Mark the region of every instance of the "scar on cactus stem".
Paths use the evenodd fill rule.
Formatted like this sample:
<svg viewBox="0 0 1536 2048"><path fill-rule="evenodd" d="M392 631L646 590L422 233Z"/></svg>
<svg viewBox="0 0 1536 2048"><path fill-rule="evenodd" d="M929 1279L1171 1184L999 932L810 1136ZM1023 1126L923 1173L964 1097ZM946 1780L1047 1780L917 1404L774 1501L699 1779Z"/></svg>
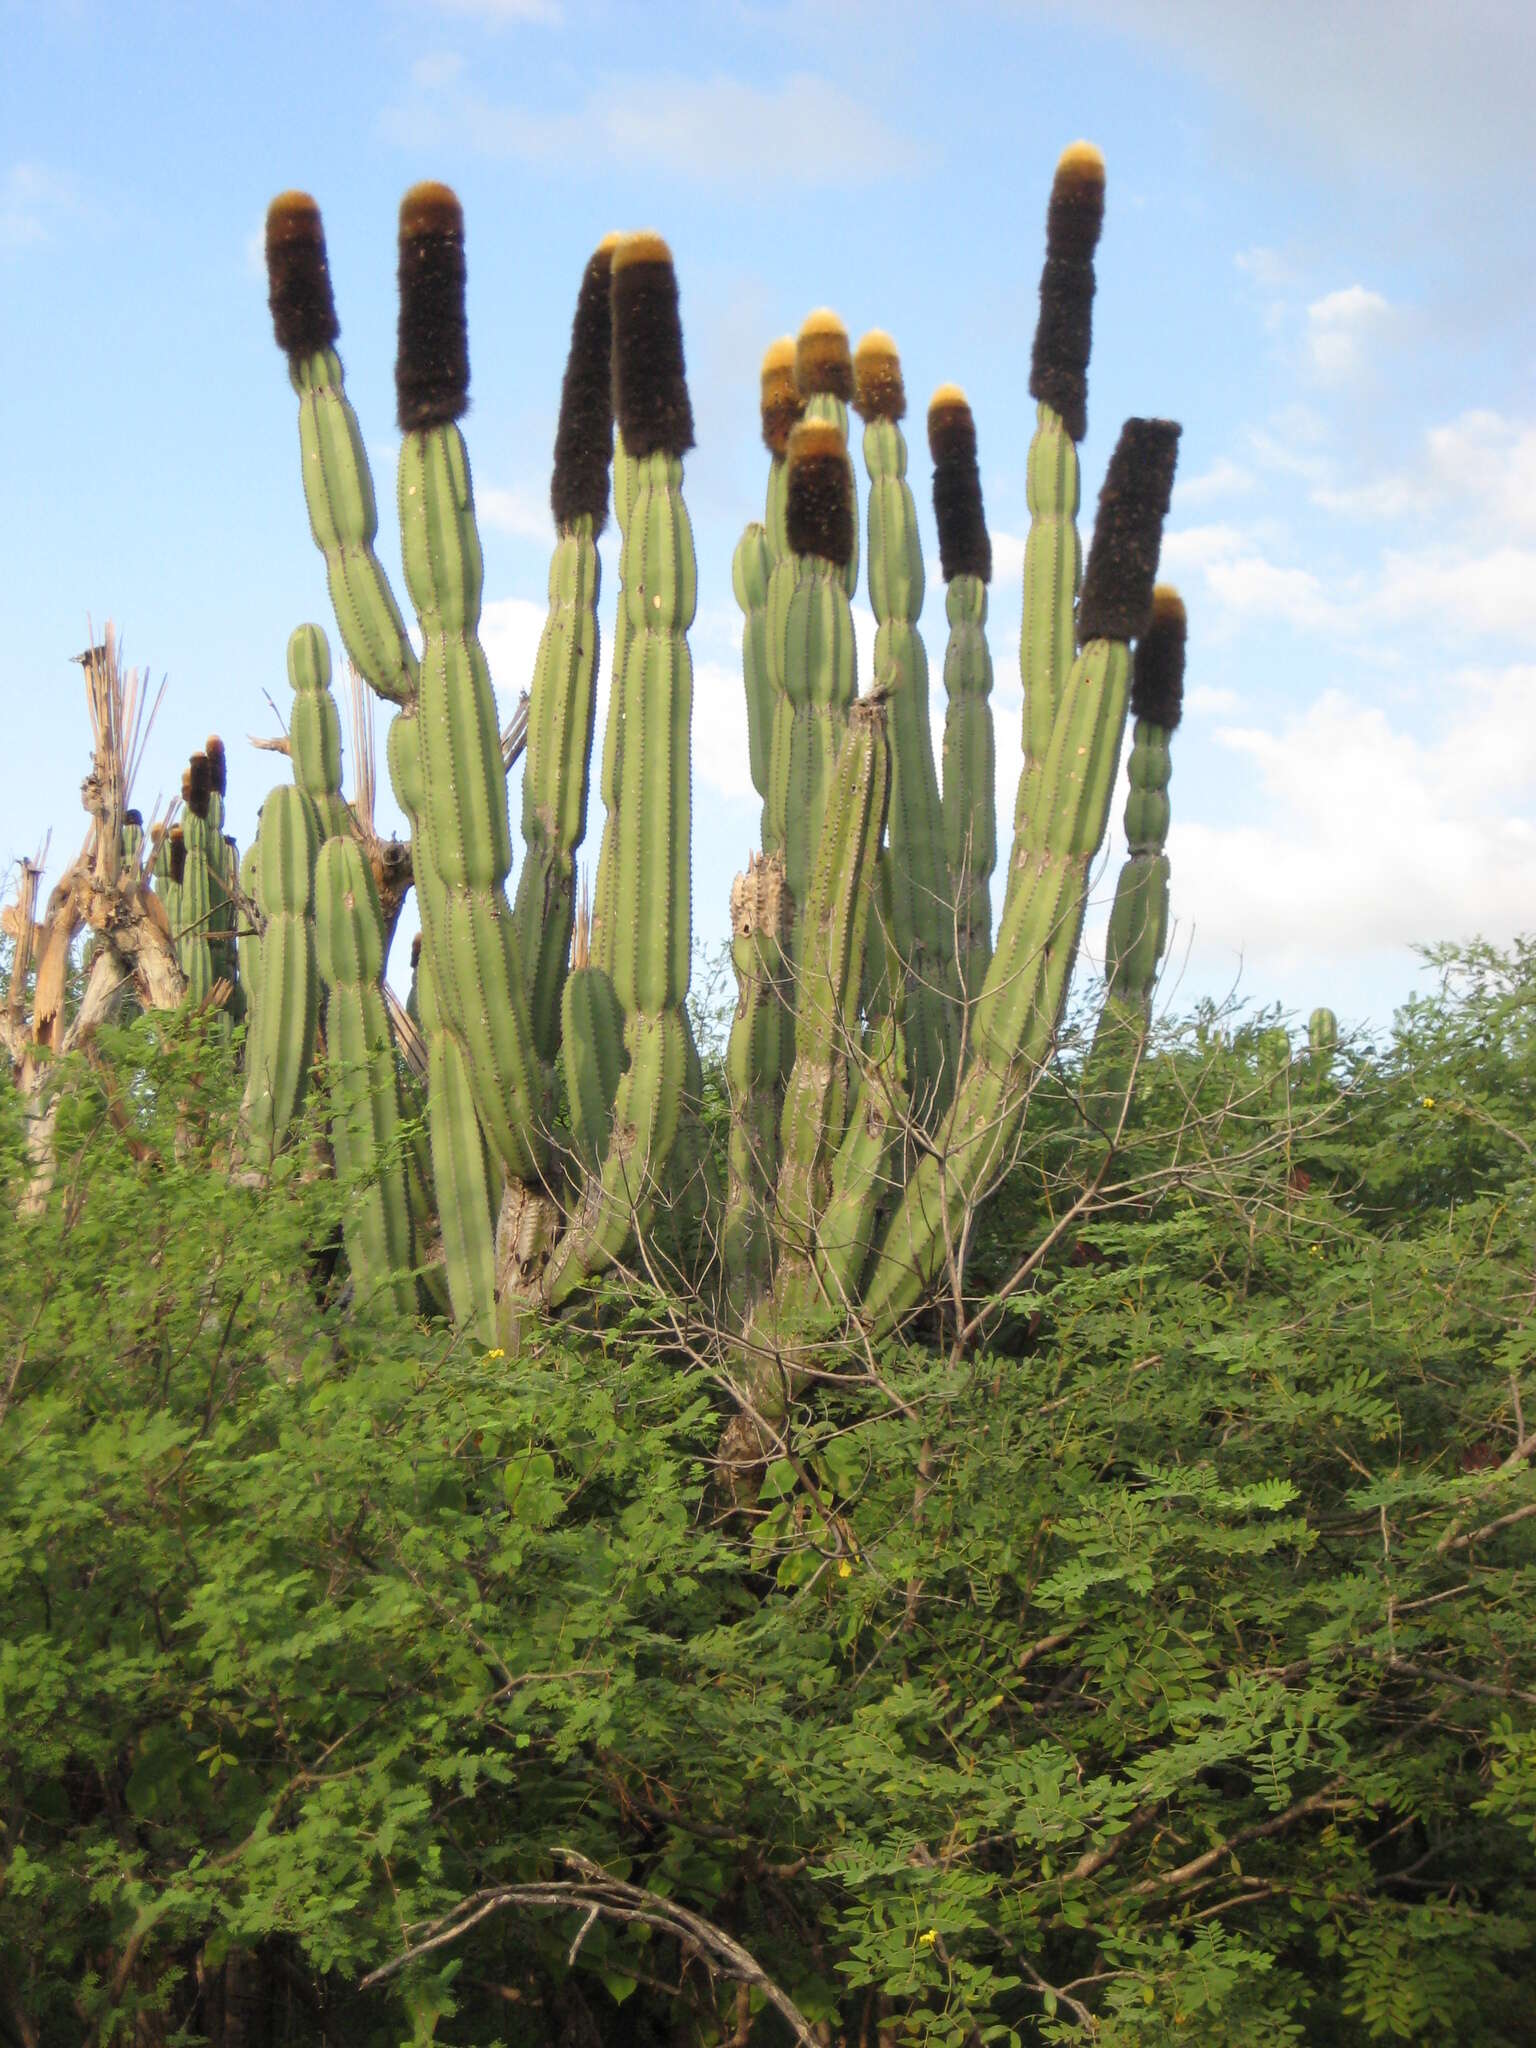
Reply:
<svg viewBox="0 0 1536 2048"><path fill-rule="evenodd" d="M1171 585L1158 584L1153 589L1151 622L1136 645L1130 695L1131 717L1173 732L1181 718L1187 632L1186 610L1178 592Z"/></svg>
<svg viewBox="0 0 1536 2048"><path fill-rule="evenodd" d="M686 378L676 279L670 250L661 236L646 231L622 238L612 252L613 388L614 414L628 454L639 459L661 450L678 458L694 446L694 426Z"/></svg>
<svg viewBox="0 0 1536 2048"><path fill-rule="evenodd" d="M795 382L802 398L827 394L846 402L853 397L854 373L847 332L839 317L829 309L820 307L806 317L795 343Z"/></svg>
<svg viewBox="0 0 1536 2048"><path fill-rule="evenodd" d="M1077 142L1064 151L1057 165L1047 216L1046 251L1040 286L1040 311L1034 339L1030 384L1031 395L1059 415L1071 439L1080 443L1086 431L1086 375L1091 343L1092 308L1095 286L1093 256L1099 237L1104 209L1105 173L1103 156L1091 143Z"/></svg>
<svg viewBox="0 0 1536 2048"><path fill-rule="evenodd" d="M594 539L606 525L613 426L611 354L611 325L612 253L620 237L606 236L588 261L579 290L558 415L551 486L551 504L557 529L567 533L583 515L592 518Z"/></svg>
<svg viewBox="0 0 1536 2048"><path fill-rule="evenodd" d="M770 453L782 457L786 451L791 430L801 418L804 408L795 380L795 341L787 335L771 343L763 356L761 370L761 416L763 440Z"/></svg>
<svg viewBox="0 0 1536 2048"><path fill-rule="evenodd" d="M789 543L795 554L819 556L842 568L851 558L854 543L852 471L843 438L832 423L810 420L797 424L789 437L786 514Z"/></svg>
<svg viewBox="0 0 1536 2048"><path fill-rule="evenodd" d="M972 575L984 583L990 582L992 565L990 539L985 518L979 474L974 420L963 390L952 383L938 387L930 401L927 426L930 451L934 465L933 496L943 578L947 583L962 575Z"/></svg>
<svg viewBox="0 0 1536 2048"><path fill-rule="evenodd" d="M292 361L331 348L339 334L320 212L313 198L305 192L293 190L282 193L270 203L267 216L265 249L269 288L269 304L277 343Z"/></svg>
<svg viewBox="0 0 1536 2048"><path fill-rule="evenodd" d="M1153 586L1163 524L1170 501L1180 428L1175 422L1132 418L1124 424L1102 486L1091 546L1081 588L1076 625L1079 647L1095 639L1129 641L1139 638L1150 622Z"/></svg>
<svg viewBox="0 0 1536 2048"><path fill-rule="evenodd" d="M457 196L445 185L429 181L412 186L401 203L399 229L399 310L396 376L398 425L405 431L424 430L459 419L467 409L469 380L463 214Z"/></svg>
<svg viewBox="0 0 1536 2048"><path fill-rule="evenodd" d="M892 337L881 329L867 332L860 342L853 361L855 409L866 422L878 419L900 421L905 415L906 401L898 351Z"/></svg>
<svg viewBox="0 0 1536 2048"><path fill-rule="evenodd" d="M212 792L222 798L227 794L227 759L224 744L218 735L210 735L205 744L205 753L208 760Z"/></svg>

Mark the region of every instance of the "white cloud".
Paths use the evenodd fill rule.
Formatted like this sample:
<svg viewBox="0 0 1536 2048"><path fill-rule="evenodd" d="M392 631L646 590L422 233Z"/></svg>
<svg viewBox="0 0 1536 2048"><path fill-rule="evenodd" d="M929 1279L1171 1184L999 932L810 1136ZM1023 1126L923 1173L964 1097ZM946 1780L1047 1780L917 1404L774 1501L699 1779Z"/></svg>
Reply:
<svg viewBox="0 0 1536 2048"><path fill-rule="evenodd" d="M1358 283L1326 294L1307 306L1306 349L1311 371L1324 383L1338 384L1356 380L1370 367L1371 352L1385 334L1392 317L1392 308L1381 294Z"/></svg>
<svg viewBox="0 0 1536 2048"><path fill-rule="evenodd" d="M1243 807L1256 822L1222 828L1176 818L1171 841L1180 921L1194 923L1199 949L1227 948L1273 975L1312 961L1358 961L1434 937L1507 936L1528 925L1536 888L1536 833L1529 816L1536 793L1536 668L1527 665L1495 670L1460 670L1445 680L1441 716L1427 738L1404 731L1379 710L1330 691L1278 729L1256 725L1221 729L1216 736L1253 787Z"/></svg>
<svg viewBox="0 0 1536 2048"><path fill-rule="evenodd" d="M557 25L563 20L563 11L557 0L429 0L439 11L456 16L474 18L494 26L522 23Z"/></svg>
<svg viewBox="0 0 1536 2048"><path fill-rule="evenodd" d="M1180 510L1206 504L1212 499L1248 494L1253 490L1255 482L1252 472L1228 457L1220 456L1199 476L1175 479L1174 503Z"/></svg>
<svg viewBox="0 0 1536 2048"><path fill-rule="evenodd" d="M1504 545L1478 555L1434 547L1385 555L1381 583L1371 607L1378 617L1393 625L1429 624L1451 638L1467 630L1493 635L1515 635L1527 640L1536 639L1536 548Z"/></svg>
<svg viewBox="0 0 1536 2048"><path fill-rule="evenodd" d="M475 493L475 509L480 525L512 536L552 546L554 533L553 518L547 500L521 487L494 486L477 486Z"/></svg>
<svg viewBox="0 0 1536 2048"><path fill-rule="evenodd" d="M424 139L464 142L485 155L542 161L564 157L590 166L603 161L629 169L641 162L685 176L736 183L771 180L776 187L864 184L918 167L927 154L910 136L891 128L836 83L801 72L770 88L719 74L702 80L671 74L615 79L595 92L583 107L561 113L494 103L478 92L449 83L426 104L386 111L381 124L387 137L419 148Z"/></svg>
<svg viewBox="0 0 1536 2048"><path fill-rule="evenodd" d="M458 78L464 69L464 58L455 51L425 54L413 63L411 72L412 84L425 91L440 90Z"/></svg>
<svg viewBox="0 0 1536 2048"><path fill-rule="evenodd" d="M36 162L24 161L13 164L0 180L0 252L15 252L48 241L59 218L80 211L75 183L69 175Z"/></svg>
<svg viewBox="0 0 1536 2048"><path fill-rule="evenodd" d="M1254 246L1235 254L1234 263L1240 272L1251 279L1258 288L1266 293L1280 294L1294 287L1300 280L1292 260L1273 248Z"/></svg>
<svg viewBox="0 0 1536 2048"><path fill-rule="evenodd" d="M483 606L480 635L496 689L500 717L504 725L515 707L520 694L530 686L547 607L525 598L509 597L489 601Z"/></svg>
<svg viewBox="0 0 1536 2048"><path fill-rule="evenodd" d="M727 798L747 804L744 821L749 841L755 845L759 831L757 797L750 772L745 691L740 666L705 660L695 665L692 740L694 777Z"/></svg>

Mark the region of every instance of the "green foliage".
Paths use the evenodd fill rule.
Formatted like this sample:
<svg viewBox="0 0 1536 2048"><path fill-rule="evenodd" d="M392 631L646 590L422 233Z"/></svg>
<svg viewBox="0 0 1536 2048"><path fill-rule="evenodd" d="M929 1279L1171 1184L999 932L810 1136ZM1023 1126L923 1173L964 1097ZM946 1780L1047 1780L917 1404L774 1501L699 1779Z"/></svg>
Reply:
<svg viewBox="0 0 1536 2048"><path fill-rule="evenodd" d="M46 1215L0 1234L0 2038L227 2042L239 1992L248 2042L784 2043L787 2023L673 1933L561 1904L567 1851L730 1934L829 2042L1448 2042L1490 2048L1527 2040L1536 1846L1531 1093L1536 1083L1536 947L1440 955L1441 992L1406 1009L1388 1046L1342 1045L1328 1074L1276 1060L1271 1019L1224 1031L1209 1015L1154 1041L1113 1178L1075 1108L1070 1058L1036 1090L1030 1141L976 1256L997 1287L1096 1179L1099 1193L964 1342L833 1358L749 1512L723 1501L710 1469L729 1395L670 1338L666 1302L612 1298L588 1335L535 1330L511 1357L359 1304L340 1314L332 1261L347 1193L293 1146L260 1192L221 1172L236 1108L231 1053L190 1020L138 1019L61 1098L56 1186ZM552 1902L496 1909L373 1989L361 1985L477 1893L536 1883ZM0 1095L0 1179L24 1177L18 1103Z"/></svg>

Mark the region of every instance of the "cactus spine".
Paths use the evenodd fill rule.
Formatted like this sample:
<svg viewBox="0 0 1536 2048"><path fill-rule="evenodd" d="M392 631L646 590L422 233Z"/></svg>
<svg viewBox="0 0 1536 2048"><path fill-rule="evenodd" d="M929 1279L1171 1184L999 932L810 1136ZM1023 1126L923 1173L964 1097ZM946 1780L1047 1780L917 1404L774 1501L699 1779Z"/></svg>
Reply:
<svg viewBox="0 0 1536 2048"><path fill-rule="evenodd" d="M945 849L955 898L955 936L961 990L968 1001L979 994L991 956L990 880L996 862L995 743L990 698L994 674L986 633L991 546L982 504L974 422L963 392L947 384L937 390L929 406L928 435L934 466L933 493L950 631L943 670L948 702L943 745L943 816Z"/></svg>
<svg viewBox="0 0 1536 2048"><path fill-rule="evenodd" d="M888 855L896 950L902 964L909 1081L915 1113L924 1124L935 1124L953 1093L959 1050L959 985L956 970L953 902L945 853L942 807L929 727L927 658L917 623L924 595L924 570L913 495L906 479L907 450L900 423L906 409L898 352L889 336L876 329L861 340L854 365L855 404L865 421L863 448L868 471L869 593L876 619L875 676L888 695L891 777Z"/></svg>

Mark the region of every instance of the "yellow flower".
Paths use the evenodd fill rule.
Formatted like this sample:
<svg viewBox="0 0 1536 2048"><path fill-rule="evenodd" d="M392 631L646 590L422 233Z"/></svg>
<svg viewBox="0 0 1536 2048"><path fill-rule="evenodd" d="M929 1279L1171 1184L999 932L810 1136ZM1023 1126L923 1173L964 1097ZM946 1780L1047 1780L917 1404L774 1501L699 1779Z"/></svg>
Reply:
<svg viewBox="0 0 1536 2048"><path fill-rule="evenodd" d="M919 1936L918 1943L920 1947L931 1947L935 1945L938 1938L937 1929L929 1929Z"/></svg>
<svg viewBox="0 0 1536 2048"><path fill-rule="evenodd" d="M501 1359L505 1357L505 1352L503 1348L498 1346L493 1348L488 1351L487 1356L488 1360Z"/></svg>
<svg viewBox="0 0 1536 2048"><path fill-rule="evenodd" d="M845 1579L851 1576L851 1565L845 1560L839 1561L838 1570L838 1574L839 1578Z"/></svg>
<svg viewBox="0 0 1536 2048"><path fill-rule="evenodd" d="M1435 1098L1427 1095L1423 1099L1423 1106L1427 1109L1433 1109L1435 1106Z"/></svg>

